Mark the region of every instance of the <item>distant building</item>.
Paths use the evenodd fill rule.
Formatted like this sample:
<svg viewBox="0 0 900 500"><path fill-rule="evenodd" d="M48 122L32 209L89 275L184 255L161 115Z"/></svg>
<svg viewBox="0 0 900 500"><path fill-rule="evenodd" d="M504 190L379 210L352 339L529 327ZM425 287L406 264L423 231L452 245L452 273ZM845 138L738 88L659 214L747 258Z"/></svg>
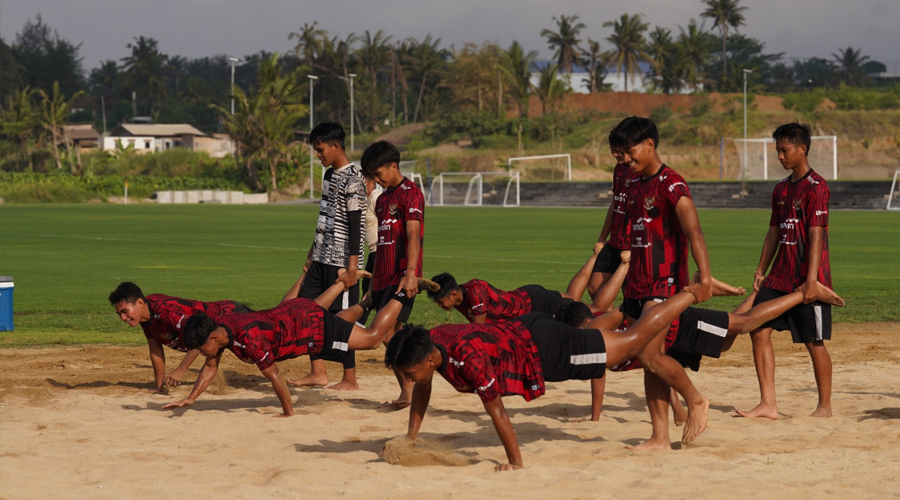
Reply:
<svg viewBox="0 0 900 500"><path fill-rule="evenodd" d="M143 124L128 123L120 125L110 132L103 140L103 150L109 150L122 149L132 147L139 153L161 152L173 148L184 148L193 151L202 151L208 153L211 157L220 158L234 153L234 142L225 134L214 134L210 136L205 134L189 124Z"/></svg>
<svg viewBox="0 0 900 500"><path fill-rule="evenodd" d="M70 123L64 125L63 138L67 145L76 148L81 152L98 148L100 135L93 127L93 123Z"/></svg>
<svg viewBox="0 0 900 500"><path fill-rule="evenodd" d="M606 72L602 81L597 84L607 85L608 91L619 92L625 92L625 80L628 79L628 92L648 93L649 88L645 78L652 74L652 67L648 62L640 61L634 75L624 72L624 66L618 72L615 65L609 65L605 67ZM573 64L571 73L566 72L563 68L559 68L557 78L567 84L573 93L590 94L590 83L589 72L585 67ZM555 63L555 61L535 61L532 65L530 81L535 87L539 84L541 71ZM681 92L687 94L693 92L694 88L686 88ZM696 90L703 90L701 86Z"/></svg>

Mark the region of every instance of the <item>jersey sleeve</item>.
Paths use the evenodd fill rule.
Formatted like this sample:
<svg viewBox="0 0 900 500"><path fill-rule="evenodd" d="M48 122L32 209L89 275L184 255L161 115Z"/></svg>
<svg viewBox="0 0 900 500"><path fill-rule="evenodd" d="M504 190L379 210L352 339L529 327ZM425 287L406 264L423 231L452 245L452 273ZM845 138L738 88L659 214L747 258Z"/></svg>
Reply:
<svg viewBox="0 0 900 500"><path fill-rule="evenodd" d="M365 209L367 205L367 200L365 183L361 175L353 175L348 177L344 192L346 207L346 212L352 212L361 211Z"/></svg>
<svg viewBox="0 0 900 500"><path fill-rule="evenodd" d="M475 349L470 347L463 358L463 364L461 367L461 373L466 381L483 402L489 402L494 400L501 396L498 380L493 365L488 357Z"/></svg>
<svg viewBox="0 0 900 500"><path fill-rule="evenodd" d="M266 369L275 364L275 356L272 350L272 346L265 335L261 334L255 335L247 335L243 338L247 340L244 348L244 352L247 358L255 364L261 371ZM250 329L248 333L252 332L255 329Z"/></svg>
<svg viewBox="0 0 900 500"><path fill-rule="evenodd" d="M779 223L778 218L777 202L778 200L778 188L777 185L773 192L771 203L771 213L770 217L769 226L775 226L777 227Z"/></svg>
<svg viewBox="0 0 900 500"><path fill-rule="evenodd" d="M486 305L489 298L488 291L488 286L486 282L479 280L472 280L464 286L465 290L465 304L470 315L474 317L483 315L487 313Z"/></svg>
<svg viewBox="0 0 900 500"><path fill-rule="evenodd" d="M415 221L424 221L424 198L420 190L413 184L411 189L407 190L402 199L402 218L404 222Z"/></svg>
<svg viewBox="0 0 900 500"><path fill-rule="evenodd" d="M678 201L683 197L691 198L690 192L686 181L677 173L671 172L666 178L661 187L661 191L660 195L674 208Z"/></svg>
<svg viewBox="0 0 900 500"><path fill-rule="evenodd" d="M824 182L819 182L811 191L809 196L806 201L807 205L805 208L807 212L810 227L828 227L828 216L830 197L830 191Z"/></svg>

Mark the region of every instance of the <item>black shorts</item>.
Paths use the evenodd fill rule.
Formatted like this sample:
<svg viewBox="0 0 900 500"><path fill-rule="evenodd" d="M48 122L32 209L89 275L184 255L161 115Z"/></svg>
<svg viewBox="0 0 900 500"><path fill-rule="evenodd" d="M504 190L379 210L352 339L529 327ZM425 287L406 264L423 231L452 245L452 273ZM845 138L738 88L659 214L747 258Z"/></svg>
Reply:
<svg viewBox="0 0 900 500"><path fill-rule="evenodd" d="M624 299L619 309L624 315L633 319L636 320L640 318L645 304L652 301L658 303L664 302L667 298L653 296L639 299Z"/></svg>
<svg viewBox="0 0 900 500"><path fill-rule="evenodd" d="M372 292L373 296L374 310L380 310L386 306L391 300L395 299L402 303L402 308L397 318L397 322L402 323L407 323L415 301L415 297L409 298L403 290L399 293L395 293L397 289L398 285L391 285L386 289Z"/></svg>
<svg viewBox="0 0 900 500"><path fill-rule="evenodd" d="M246 313L253 312L253 310L244 304L236 301L234 301L234 309L233 313Z"/></svg>
<svg viewBox="0 0 900 500"><path fill-rule="evenodd" d="M760 328L770 328L781 331L790 330L794 343L809 343L817 341L830 340L832 327L831 306L820 302L813 302L809 304L800 304L792 308L777 318L765 324ZM754 305L781 297L790 293L767 288L762 288L755 298Z"/></svg>
<svg viewBox="0 0 900 500"><path fill-rule="evenodd" d="M720 357L724 340L728 331L729 317L727 312L689 307L680 315L677 335L674 342L666 354L680 362L683 367L688 367L695 371L699 370L701 358L705 356L716 358Z"/></svg>
<svg viewBox="0 0 900 500"><path fill-rule="evenodd" d="M577 329L557 321L547 314L538 312L525 315L515 319L528 329L537 348L541 361L545 382L556 382L570 380L589 380L603 377L606 369L606 352L604 339L600 331L593 329Z"/></svg>
<svg viewBox="0 0 900 500"><path fill-rule="evenodd" d="M560 307L573 301L572 299L563 297L560 292L553 290L548 290L539 285L528 285L518 288L529 296L532 306L532 312L543 312L554 316L556 312Z"/></svg>
<svg viewBox="0 0 900 500"><path fill-rule="evenodd" d="M595 263L593 270L593 273L606 273L611 274L615 272L622 262L621 255L621 250L609 245L604 245L597 257Z"/></svg>
<svg viewBox="0 0 900 500"><path fill-rule="evenodd" d="M351 368L355 366L355 360L354 351L350 350L348 345L354 324L335 316L330 313L324 313L324 339L322 351L314 357L311 354L311 359L317 359L319 358L332 361L339 361L343 362L348 356L353 359L353 366L348 367L345 362L345 368Z"/></svg>
<svg viewBox="0 0 900 500"><path fill-rule="evenodd" d="M333 285L337 279L339 267L325 264L313 261L307 271L306 276L299 292L298 297L311 299L315 299ZM332 312L338 312L358 303L359 299L359 283L341 294L327 309Z"/></svg>

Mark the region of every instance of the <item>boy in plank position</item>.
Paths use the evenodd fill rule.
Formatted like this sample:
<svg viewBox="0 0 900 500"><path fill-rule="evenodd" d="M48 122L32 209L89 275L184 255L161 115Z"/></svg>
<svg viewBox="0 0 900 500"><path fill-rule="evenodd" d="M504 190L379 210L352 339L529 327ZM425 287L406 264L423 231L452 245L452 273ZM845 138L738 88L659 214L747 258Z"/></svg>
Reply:
<svg viewBox="0 0 900 500"><path fill-rule="evenodd" d="M688 287L661 305L647 312L632 328L625 332L575 329L555 320L545 313L533 313L505 322L479 324L441 325L429 331L417 326L407 325L389 341L384 363L415 383L409 420L407 438L415 440L430 400L433 375L435 370L460 392L473 392L479 395L506 451L508 463L497 466L497 470L521 469L523 463L516 437L500 396L519 395L529 401L544 394L546 381L593 380L602 379L607 364L613 365L637 356L655 336L697 299Z"/></svg>
<svg viewBox="0 0 900 500"><path fill-rule="evenodd" d="M313 244L310 248L303 270L306 275L297 296L314 300L338 280L342 281L348 289L327 308L334 314L359 302L360 294L357 271L363 269L364 240L366 224L366 189L360 168L349 160L344 149L345 133L341 125L331 122L318 124L312 131L309 140L323 166L328 168L324 175L319 215ZM331 353L340 357L328 360L341 362L343 366L343 379L329 389L352 391L358 389L355 366L355 355L352 350L345 353ZM329 382L324 360L315 355L310 355L310 374L289 383L299 386L325 386ZM339 275L338 269L346 269L346 273Z"/></svg>
<svg viewBox="0 0 900 500"><path fill-rule="evenodd" d="M811 417L831 417L832 362L824 342L831 338L831 306L817 299L816 282L832 288L829 255L828 230L828 211L830 192L825 180L810 167L808 157L811 139L809 127L795 122L780 126L773 132L779 159L784 169L792 171L791 175L777 184L773 192L770 225L763 244L760 260L753 281L754 290L758 290L757 303L769 301L798 289L805 295L802 303L751 334L754 358L761 396L760 403L752 410L736 412L743 417L778 419L774 379L775 363L771 337L773 329L791 331L793 342L805 344L811 358L818 394L818 405Z"/></svg>
<svg viewBox="0 0 900 500"><path fill-rule="evenodd" d="M182 329L187 319L194 314L201 312L215 318L234 312L251 312L249 308L240 302L230 301L202 302L159 294L144 295L141 289L132 282L123 282L107 297L120 319L132 327L140 326L146 336L155 382L155 393L162 393L165 387L176 387L199 354L198 350L189 350L185 345L182 338ZM165 355L163 344L179 352L186 353L178 367L167 374L165 367Z"/></svg>
<svg viewBox="0 0 900 500"><path fill-rule="evenodd" d="M195 314L188 319L184 329L184 342L189 349L197 349L206 356L206 361L188 398L164 406L163 409L172 409L191 405L206 389L215 377L222 354L226 349L230 350L242 361L256 364L264 376L271 382L282 407L284 417L293 416L291 396L285 378L280 374L276 362L313 353L325 357L353 350L372 349L378 346L393 329L398 315L403 307L404 292L400 290L395 299L390 300L378 313L370 329L354 324L364 310L358 304L335 315L310 299L300 298L288 300L269 310L256 312L225 315L216 320L202 313ZM332 288L344 289L344 283L336 283Z"/></svg>
<svg viewBox="0 0 900 500"><path fill-rule="evenodd" d="M424 197L418 186L399 171L400 152L394 145L386 141L378 141L367 147L361 158L361 165L367 176L372 177L384 190L377 198L375 210L378 221L378 236L376 257L369 295L362 305L366 311L372 308L379 311L390 302L398 300L402 302L402 309L396 317L396 332L408 319L421 283L434 284L422 279L424 223ZM398 374L397 379L401 389L400 396L391 403L398 408L410 405L412 386Z"/></svg>

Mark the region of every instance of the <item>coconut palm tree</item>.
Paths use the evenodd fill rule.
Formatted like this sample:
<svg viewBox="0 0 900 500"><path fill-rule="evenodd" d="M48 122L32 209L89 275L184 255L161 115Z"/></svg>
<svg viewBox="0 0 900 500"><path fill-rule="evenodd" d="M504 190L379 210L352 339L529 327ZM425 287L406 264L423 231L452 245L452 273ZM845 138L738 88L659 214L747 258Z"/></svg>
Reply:
<svg viewBox="0 0 900 500"><path fill-rule="evenodd" d="M745 19L742 12L747 10L749 7L739 5L740 0L704 0L707 9L699 15L703 18L707 18L713 20L713 27L718 27L722 40L722 57L723 69L722 78L723 86L728 74L727 69L727 40L729 27L733 28L737 31L740 26L745 25Z"/></svg>
<svg viewBox="0 0 900 500"><path fill-rule="evenodd" d="M305 22L299 31L290 33L288 39L291 40L297 38L297 43L294 49L294 54L299 60L301 52L303 54L302 61L308 68L313 68L316 58L320 56L322 51L322 39L327 37L327 32L317 27L319 22L315 21L311 24Z"/></svg>
<svg viewBox="0 0 900 500"><path fill-rule="evenodd" d="M503 74L509 86L509 90L518 107L520 117L526 118L528 114L528 100L532 86L530 81L532 64L537 57L536 50L525 53L523 48L517 41L513 41L509 49L501 53L499 68Z"/></svg>
<svg viewBox="0 0 900 500"><path fill-rule="evenodd" d="M710 54L711 46L710 35L704 31L702 26L696 24L696 20L691 19L687 29L679 26L680 33L678 37L677 44L682 52L679 57L685 58L683 71L684 83L696 90L703 81L702 67L707 63Z"/></svg>
<svg viewBox="0 0 900 500"><path fill-rule="evenodd" d="M604 22L603 27L613 27L613 34L607 37L607 41L611 42L614 48L607 53L611 61L615 64L617 73L624 69L626 74L625 83L625 91L628 92L628 75L634 76L638 71L638 62L648 58L644 49L645 42L643 33L647 30L648 24L642 22L640 14L630 15L624 12L618 21L612 21Z"/></svg>
<svg viewBox="0 0 900 500"><path fill-rule="evenodd" d="M580 51L579 45L581 41L578 37L581 30L586 28L583 23L577 22L580 16L576 15L570 16L563 15L553 18L557 25L558 31L556 32L547 29L541 30L541 36L546 37L549 47L555 51L554 57L557 61L557 66L566 70L567 73L571 73L573 63L577 61L578 55Z"/></svg>
<svg viewBox="0 0 900 500"><path fill-rule="evenodd" d="M648 40L646 48L648 59L653 69L655 83L659 84L666 67L667 60L670 59L674 43L669 29L658 26L648 34Z"/></svg>
<svg viewBox="0 0 900 500"><path fill-rule="evenodd" d="M413 116L413 123L417 122L422 101L426 86L426 82L427 78L440 72L445 65L444 51L438 48L441 38L433 39L429 33L421 43L412 37L407 39L410 45L409 53L406 56L414 73L421 74L421 82L419 86L419 92Z"/></svg>
<svg viewBox="0 0 900 500"><path fill-rule="evenodd" d="M21 155L23 165L27 163L29 172L34 172L33 157L34 151L40 146L45 134L40 121L40 110L35 107L34 98L35 92L29 85L15 90L12 95L7 96L5 106L0 106L0 134L15 144L17 150Z"/></svg>
<svg viewBox="0 0 900 500"><path fill-rule="evenodd" d="M841 81L849 85L860 86L865 85L867 77L864 66L870 59L870 57L862 55L861 49L854 49L850 46L845 49L839 49L839 53L832 53L832 57L837 64L841 79Z"/></svg>
<svg viewBox="0 0 900 500"><path fill-rule="evenodd" d="M606 59L601 51L600 43L588 37L588 49L582 51L581 63L588 71L589 75L587 81L590 93L597 92L601 86L605 72Z"/></svg>
<svg viewBox="0 0 900 500"><path fill-rule="evenodd" d="M546 114L547 107L552 105L561 98L568 90L566 86L558 77L558 67L554 64L543 69L540 73L539 85L535 88L535 92L541 101L542 109L542 114Z"/></svg>
<svg viewBox="0 0 900 500"><path fill-rule="evenodd" d="M52 150L58 169L62 169L62 165L59 150L59 145L62 141L68 150L70 146L64 125L70 113L74 101L82 95L83 91L76 92L68 99L61 93L59 82L54 82L51 95L43 89L38 90L38 94L41 98L40 107L40 124L46 131L50 133ZM72 164L70 169L73 174L78 172L76 165Z"/></svg>
<svg viewBox="0 0 900 500"><path fill-rule="evenodd" d="M168 94L168 82L166 78L168 56L159 52L158 43L155 39L142 37L135 38L135 43L127 43L127 48L131 49L131 55L121 59L124 63L122 68L128 85L132 91L136 92L139 99L149 105L148 112L152 111Z"/></svg>

